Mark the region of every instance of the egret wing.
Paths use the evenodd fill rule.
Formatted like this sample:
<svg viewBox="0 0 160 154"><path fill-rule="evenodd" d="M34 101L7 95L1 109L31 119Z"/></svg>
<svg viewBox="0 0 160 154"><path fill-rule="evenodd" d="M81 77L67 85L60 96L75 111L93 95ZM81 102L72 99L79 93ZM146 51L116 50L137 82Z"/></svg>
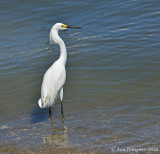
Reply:
<svg viewBox="0 0 160 154"><path fill-rule="evenodd" d="M61 64L57 62L53 64L47 71L44 76L41 90L41 97L42 101L46 107L51 106L54 104L57 97L58 93L61 89L63 86L65 82L66 77L66 73L64 65L61 65Z"/></svg>

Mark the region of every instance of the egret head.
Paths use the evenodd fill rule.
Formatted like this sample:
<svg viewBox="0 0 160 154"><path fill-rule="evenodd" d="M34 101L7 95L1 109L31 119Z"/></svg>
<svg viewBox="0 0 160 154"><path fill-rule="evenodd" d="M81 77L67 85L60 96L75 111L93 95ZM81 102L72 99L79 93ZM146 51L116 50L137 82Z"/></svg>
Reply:
<svg viewBox="0 0 160 154"><path fill-rule="evenodd" d="M56 23L53 27L57 30L63 30L67 29L67 25L66 25L62 23Z"/></svg>
<svg viewBox="0 0 160 154"><path fill-rule="evenodd" d="M52 42L58 43L60 39L58 35L58 31L60 30L64 30L72 28L73 29L82 29L78 27L69 26L65 24L61 23L55 23L57 24L53 25L53 27L52 27L49 35L50 43L54 43Z"/></svg>

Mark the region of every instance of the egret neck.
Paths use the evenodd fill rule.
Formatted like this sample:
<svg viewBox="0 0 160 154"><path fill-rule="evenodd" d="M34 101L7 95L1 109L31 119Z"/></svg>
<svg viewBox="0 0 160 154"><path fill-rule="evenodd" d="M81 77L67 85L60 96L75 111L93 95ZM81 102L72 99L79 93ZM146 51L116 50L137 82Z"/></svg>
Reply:
<svg viewBox="0 0 160 154"><path fill-rule="evenodd" d="M50 35L50 42L54 42L53 41L58 44L59 44L60 48L60 56L58 60L61 61L61 62L64 66L66 64L67 56L67 52L66 47L64 41L60 38L58 34L58 30L53 27L51 30Z"/></svg>

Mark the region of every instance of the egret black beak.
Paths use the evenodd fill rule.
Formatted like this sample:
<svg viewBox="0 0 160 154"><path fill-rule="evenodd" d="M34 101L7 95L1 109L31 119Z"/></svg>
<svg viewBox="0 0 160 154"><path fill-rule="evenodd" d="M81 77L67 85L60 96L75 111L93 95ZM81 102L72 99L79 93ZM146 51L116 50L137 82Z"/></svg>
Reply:
<svg viewBox="0 0 160 154"><path fill-rule="evenodd" d="M83 28L72 26L67 26L67 28L68 28L71 29L69 28L74 29L81 29Z"/></svg>

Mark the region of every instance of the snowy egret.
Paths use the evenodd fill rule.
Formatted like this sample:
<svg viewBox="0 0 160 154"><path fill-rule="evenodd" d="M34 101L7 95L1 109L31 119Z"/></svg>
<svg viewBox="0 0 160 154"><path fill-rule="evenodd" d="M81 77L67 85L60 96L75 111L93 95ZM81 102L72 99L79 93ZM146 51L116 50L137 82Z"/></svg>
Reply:
<svg viewBox="0 0 160 154"><path fill-rule="evenodd" d="M60 23L56 23L51 29L49 36L50 42L53 43L53 42L57 43L60 47L60 56L58 60L54 62L50 68L48 69L44 75L42 84L41 89L41 97L38 102L40 108L49 108L49 115L51 119L51 123L53 124L52 119L52 115L51 108L55 103L58 97L59 96L61 103L61 110L62 118L64 118L63 109L63 87L65 83L66 77L66 73L65 66L67 58L67 52L65 44L63 40L59 37L58 32L60 30L64 30L70 28L77 29L81 29L78 27L66 26L68 25Z"/></svg>

